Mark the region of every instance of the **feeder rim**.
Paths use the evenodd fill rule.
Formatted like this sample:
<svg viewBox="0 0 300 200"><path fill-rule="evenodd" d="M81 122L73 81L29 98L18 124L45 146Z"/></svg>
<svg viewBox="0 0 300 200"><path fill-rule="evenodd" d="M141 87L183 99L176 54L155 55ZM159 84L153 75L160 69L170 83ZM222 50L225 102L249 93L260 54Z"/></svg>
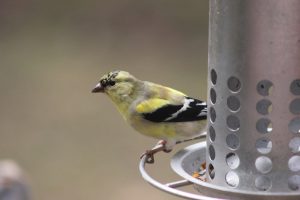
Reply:
<svg viewBox="0 0 300 200"><path fill-rule="evenodd" d="M139 166L139 170L144 180L154 187L170 194L172 194L176 196L185 198L189 199L198 200L224 200L226 199L215 198L206 196L199 194L195 194L176 189L174 188L178 188L180 187L189 185L194 184L188 180L184 179L182 180L164 184L156 180L149 175L145 168L147 163L146 162L146 156L143 156L140 161Z"/></svg>

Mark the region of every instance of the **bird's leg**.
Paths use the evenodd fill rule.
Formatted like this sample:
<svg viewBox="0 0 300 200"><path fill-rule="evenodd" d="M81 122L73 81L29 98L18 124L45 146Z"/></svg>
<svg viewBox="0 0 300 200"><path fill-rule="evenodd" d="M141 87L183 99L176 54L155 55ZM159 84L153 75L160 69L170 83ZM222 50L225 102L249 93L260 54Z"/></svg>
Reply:
<svg viewBox="0 0 300 200"><path fill-rule="evenodd" d="M158 141L158 142L152 149L144 151L146 152L142 154L140 158L146 156L146 163L154 163L154 154L158 152L163 151L167 153L171 152L172 150L172 148L169 148L176 144L189 141L198 139L202 139L206 137L206 134L204 134L199 136L198 136L194 138L189 139L181 141L178 141L174 142L174 144L170 141L168 141L168 146L166 140L162 140Z"/></svg>
<svg viewBox="0 0 300 200"><path fill-rule="evenodd" d="M144 157L145 155L146 157L146 163L152 164L153 162L154 164L154 154L158 152L163 151L167 153L171 152L172 150L173 149L169 149L166 147L166 143L168 143L164 140L160 140L151 150L146 150L145 153L142 154L140 158Z"/></svg>

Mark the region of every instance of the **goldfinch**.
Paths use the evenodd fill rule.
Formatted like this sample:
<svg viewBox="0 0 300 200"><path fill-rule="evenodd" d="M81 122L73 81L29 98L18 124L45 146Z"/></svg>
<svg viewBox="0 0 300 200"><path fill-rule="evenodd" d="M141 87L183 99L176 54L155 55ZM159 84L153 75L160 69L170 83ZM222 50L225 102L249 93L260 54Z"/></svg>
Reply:
<svg viewBox="0 0 300 200"><path fill-rule="evenodd" d="M148 156L147 162L151 163L154 162L153 154L161 150L167 152L171 151L174 145L183 141L190 140L197 137L205 135L204 130L206 126L207 112L207 106L206 102L189 97L183 93L165 86L146 81L143 81L136 78L129 73L124 71L113 71L101 77L99 82L92 91L94 93L105 93L113 102L127 123L131 125L135 130L143 134L160 140L157 145L157 146L150 150L146 151L143 155Z"/></svg>

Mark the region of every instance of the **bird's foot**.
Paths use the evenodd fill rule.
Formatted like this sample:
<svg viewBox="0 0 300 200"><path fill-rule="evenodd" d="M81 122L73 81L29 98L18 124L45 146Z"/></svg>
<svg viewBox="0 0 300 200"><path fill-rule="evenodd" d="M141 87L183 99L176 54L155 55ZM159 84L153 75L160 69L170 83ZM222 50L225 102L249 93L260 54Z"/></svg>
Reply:
<svg viewBox="0 0 300 200"><path fill-rule="evenodd" d="M173 150L167 147L167 141L165 140L159 140L161 141L157 141L159 142L155 145L158 146L162 145L163 147L162 151L166 152L164 153L169 153Z"/></svg>
<svg viewBox="0 0 300 200"><path fill-rule="evenodd" d="M172 150L173 149L169 149L166 147L166 143L168 143L164 140L160 140L151 150L147 150L142 154L140 158L144 157L145 155L146 157L146 163L152 164L153 162L154 164L154 154L158 152L163 151L167 153L171 152Z"/></svg>

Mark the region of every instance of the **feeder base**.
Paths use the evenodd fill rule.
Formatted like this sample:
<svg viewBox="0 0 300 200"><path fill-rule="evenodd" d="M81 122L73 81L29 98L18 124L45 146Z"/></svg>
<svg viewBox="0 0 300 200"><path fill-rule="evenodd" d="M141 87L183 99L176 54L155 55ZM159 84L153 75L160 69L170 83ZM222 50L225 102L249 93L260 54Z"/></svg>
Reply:
<svg viewBox="0 0 300 200"><path fill-rule="evenodd" d="M180 151L175 154L171 160L171 166L174 171L180 176L194 184L194 188L199 192L208 196L218 198L234 200L254 200L252 199L261 200L300 200L300 195L294 193L274 194L266 191L264 192L260 191L254 192L243 191L245 190L239 191L234 188L229 188L217 186L211 183L202 181L197 178L195 178L191 175L198 170L200 165L206 162L206 142L202 142L189 146Z"/></svg>

